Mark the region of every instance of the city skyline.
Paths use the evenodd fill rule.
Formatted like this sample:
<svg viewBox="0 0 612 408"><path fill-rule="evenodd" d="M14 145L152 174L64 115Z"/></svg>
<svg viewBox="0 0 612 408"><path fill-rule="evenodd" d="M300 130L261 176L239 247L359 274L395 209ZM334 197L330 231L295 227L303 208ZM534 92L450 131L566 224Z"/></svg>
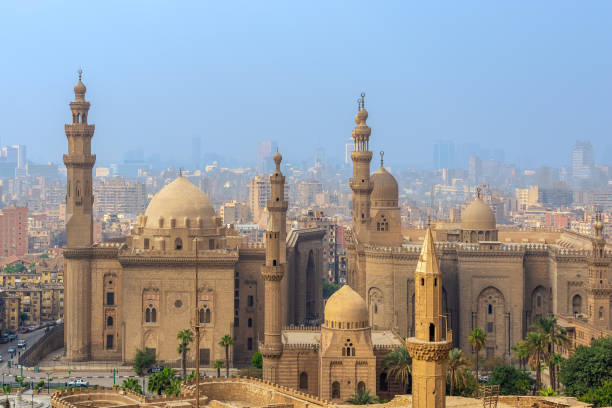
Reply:
<svg viewBox="0 0 612 408"><path fill-rule="evenodd" d="M342 3L310 6L269 4L265 7L244 4L240 7L186 3L181 7L144 8L138 4L123 5L120 14L110 4L75 7L69 2L59 6L2 5L3 31L18 35L19 40L8 45L7 57L20 56L0 69L5 78L3 112L14 120L0 123L0 143L29 145L29 155L37 161L59 161L62 153L62 127L69 119L63 109L79 66L84 67L89 98L96 107L90 118L98 125L93 143L101 163L121 160L123 152L142 148L147 155L159 155L166 161L191 162L193 138L201 138L202 154L229 156L248 164L259 141L276 140L290 162L309 160L316 149L325 148L329 160L342 161L359 93L364 90L377 150L387 150L386 163L395 168L431 168L431 154L435 140L452 140L457 145L475 143L485 150L506 150L506 161L526 167L566 165L575 140L592 140L597 163L608 157L611 101L611 57L605 50L610 28L604 23L611 5L601 2L577 6L566 3L518 4L501 6L464 3L455 6L389 4L370 11L365 3L349 7ZM299 141L307 139L312 149L304 149ZM232 155L227 155L227 140L232 140ZM37 59L45 59L44 70Z"/></svg>

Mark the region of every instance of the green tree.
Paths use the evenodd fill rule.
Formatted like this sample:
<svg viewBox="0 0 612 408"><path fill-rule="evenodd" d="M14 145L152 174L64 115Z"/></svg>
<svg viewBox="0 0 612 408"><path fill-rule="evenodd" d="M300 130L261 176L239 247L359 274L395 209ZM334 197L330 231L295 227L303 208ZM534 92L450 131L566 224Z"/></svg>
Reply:
<svg viewBox="0 0 612 408"><path fill-rule="evenodd" d="M487 383L489 385L500 385L500 395L522 395L526 394L535 382L529 375L528 373L511 366L505 365L495 367Z"/></svg>
<svg viewBox="0 0 612 408"><path fill-rule="evenodd" d="M569 347L570 341L566 334L566 330L557 323L557 318L553 317L538 317L533 326L535 330L545 335L547 340L546 364L548 365L553 390L556 390L557 386L556 374L557 360L555 352L555 346L565 347Z"/></svg>
<svg viewBox="0 0 612 408"><path fill-rule="evenodd" d="M528 360L530 365L536 372L536 387L539 391L541 387L541 376L542 364L546 359L546 357L548 342L546 335L540 332L528 332L525 341L525 345L529 356Z"/></svg>
<svg viewBox="0 0 612 408"><path fill-rule="evenodd" d="M226 334L221 339L219 343L219 345L225 348L225 353L226 373L226 377L229 377L229 347L233 345L234 341L230 335Z"/></svg>
<svg viewBox="0 0 612 408"><path fill-rule="evenodd" d="M525 341L520 341L511 347L519 361L519 366L523 371L526 367L526 363L528 358L528 353Z"/></svg>
<svg viewBox="0 0 612 408"><path fill-rule="evenodd" d="M263 360L262 356L260 352L255 352L252 357L251 363L253 367L260 369L262 368L263 364Z"/></svg>
<svg viewBox="0 0 612 408"><path fill-rule="evenodd" d="M370 390L362 390L356 389L354 394L346 401L349 403L355 405L360 405L375 404L380 402L378 396L370 394Z"/></svg>
<svg viewBox="0 0 612 408"><path fill-rule="evenodd" d="M469 362L464 358L462 354L462 349L454 348L449 351L448 368L449 372L450 394L451 396L454 395L454 388L458 381L459 377L461 377L465 368L469 365Z"/></svg>
<svg viewBox="0 0 612 408"><path fill-rule="evenodd" d="M152 374L149 380L148 390L151 392L155 392L161 396L164 391L168 388L172 386L172 384L176 379L176 373L173 369L166 367L161 371Z"/></svg>
<svg viewBox="0 0 612 408"><path fill-rule="evenodd" d="M327 279L323 278L322 294L324 299L327 299L340 288L340 285L328 282Z"/></svg>
<svg viewBox="0 0 612 408"><path fill-rule="evenodd" d="M470 333L468 339L471 344L476 355L476 378L478 381L479 373L479 351L483 348L486 341L486 334L479 328L474 328Z"/></svg>
<svg viewBox="0 0 612 408"><path fill-rule="evenodd" d="M180 386L181 382L180 379L174 379L163 391L165 395L170 396L179 396L180 392Z"/></svg>
<svg viewBox="0 0 612 408"><path fill-rule="evenodd" d="M411 382L411 377L412 359L406 347L400 347L389 352L385 357L383 363L383 368L387 370L389 375L402 384L402 388L405 392L408 384Z"/></svg>
<svg viewBox="0 0 612 408"><path fill-rule="evenodd" d="M607 379L601 386L588 390L584 395L579 398L581 401L593 404L594 407L607 407L612 406L612 379Z"/></svg>
<svg viewBox="0 0 612 408"><path fill-rule="evenodd" d="M141 394L142 394L142 388L138 379L136 378L128 378L124 380L122 384L122 388Z"/></svg>
<svg viewBox="0 0 612 408"><path fill-rule="evenodd" d="M224 362L221 360L216 360L213 365L214 369L218 370L217 371L217 377L220 377L220 372L221 370L224 366Z"/></svg>
<svg viewBox="0 0 612 408"><path fill-rule="evenodd" d="M155 364L155 355L151 351L147 350L143 351L144 350L137 350L133 363L133 367L135 372L138 376L142 376L145 372Z"/></svg>
<svg viewBox="0 0 612 408"><path fill-rule="evenodd" d="M583 346L577 347L572 356L563 363L559 372L559 380L565 387L565 393L571 396L579 397L585 394L590 390L600 387L607 380L612 379L612 337L607 337L594 340L589 347Z"/></svg>
<svg viewBox="0 0 612 408"><path fill-rule="evenodd" d="M20 324L23 325L23 324L27 319L28 321L28 316L27 314L22 312L19 315Z"/></svg>
<svg viewBox="0 0 612 408"><path fill-rule="evenodd" d="M178 332L177 337L179 344L177 350L178 354L181 355L181 360L183 377L187 376L186 375L186 367L187 353L189 350L189 345L193 340L193 333L190 329L186 329Z"/></svg>
<svg viewBox="0 0 612 408"><path fill-rule="evenodd" d="M12 390L12 388L10 384L7 384L2 386L2 393L6 396L5 405L7 407L9 407L9 402L8 397Z"/></svg>

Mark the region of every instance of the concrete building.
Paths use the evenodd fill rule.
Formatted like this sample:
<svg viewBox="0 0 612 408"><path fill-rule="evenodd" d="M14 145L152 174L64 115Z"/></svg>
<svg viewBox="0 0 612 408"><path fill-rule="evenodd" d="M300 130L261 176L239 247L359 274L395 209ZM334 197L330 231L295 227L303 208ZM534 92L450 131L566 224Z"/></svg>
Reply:
<svg viewBox="0 0 612 408"><path fill-rule="evenodd" d="M250 180L249 187L249 194L248 203L253 221L258 222L262 215L270 198L270 181L267 175L262 174L254 177ZM285 199L288 200L289 194L289 186L285 184Z"/></svg>
<svg viewBox="0 0 612 408"><path fill-rule="evenodd" d="M219 212L222 221L224 225L233 224L242 224L246 223L251 219L250 214L250 207L245 203L234 200L232 202L226 203L221 206Z"/></svg>
<svg viewBox="0 0 612 408"><path fill-rule="evenodd" d="M28 249L28 237L27 233L28 221L28 207L10 207L4 208L0 214L0 257L17 256L21 256L27 253Z"/></svg>
<svg viewBox="0 0 612 408"><path fill-rule="evenodd" d="M66 357L68 361L111 360L131 361L138 350L150 349L159 361L177 363L180 357L176 352L176 336L179 331L191 327L191 319L196 309L202 326L200 359L203 366L225 357L225 349L218 344L221 337L228 334L236 340L231 355L233 360L248 361L259 346L257 340L264 337L264 280L258 270L265 259L266 246L243 244L236 231L223 224L214 209L210 200L199 188L180 176L160 190L151 200L145 212L137 217L137 221L128 236L93 245L93 196L91 187L92 169L95 159L90 150L94 127L86 122L90 103L85 101L85 87L79 78L72 103L73 123L65 126L69 153L63 157L67 168L67 208L65 260L65 343ZM282 251L277 255L286 261L288 275L277 293L284 307L277 311L283 325L322 319L321 289L322 243L324 231L313 229L286 231L283 220L277 220L282 228ZM196 262L201 273L196 297L194 288ZM195 354L192 349L188 357L192 362ZM199 244L197 255L194 247L196 238ZM312 288L306 294L303 290L304 286Z"/></svg>
<svg viewBox="0 0 612 408"><path fill-rule="evenodd" d="M123 177L114 177L94 183L94 192L96 199L94 205L94 213L99 216L107 214L122 214L130 217L134 217L143 212L146 207L147 201L147 194L146 185L141 182L133 182L125 180Z"/></svg>

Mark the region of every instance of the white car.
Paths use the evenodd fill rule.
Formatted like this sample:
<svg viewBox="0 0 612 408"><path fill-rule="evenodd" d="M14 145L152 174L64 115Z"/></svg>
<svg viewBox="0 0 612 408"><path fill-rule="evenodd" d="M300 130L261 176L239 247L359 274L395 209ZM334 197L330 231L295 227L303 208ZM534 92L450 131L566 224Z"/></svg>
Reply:
<svg viewBox="0 0 612 408"><path fill-rule="evenodd" d="M81 378L76 378L75 380L68 382L68 386L79 387L88 387L88 382Z"/></svg>

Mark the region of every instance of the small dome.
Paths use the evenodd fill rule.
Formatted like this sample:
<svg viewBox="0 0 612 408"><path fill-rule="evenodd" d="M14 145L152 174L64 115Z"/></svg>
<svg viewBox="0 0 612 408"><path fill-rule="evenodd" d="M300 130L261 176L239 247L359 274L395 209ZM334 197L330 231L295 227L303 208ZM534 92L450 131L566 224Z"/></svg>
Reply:
<svg viewBox="0 0 612 408"><path fill-rule="evenodd" d="M483 231L496 229L496 220L495 215L489 206L480 198L476 198L463 212L461 218L461 225L463 230L474 230Z"/></svg>
<svg viewBox="0 0 612 408"><path fill-rule="evenodd" d="M282 155L277 151L273 157L273 159L277 167L279 167L282 161Z"/></svg>
<svg viewBox="0 0 612 408"><path fill-rule="evenodd" d="M355 117L355 121L357 125L358 124L365 123L368 117L368 113L366 109L365 108L361 108L358 112Z"/></svg>
<svg viewBox="0 0 612 408"><path fill-rule="evenodd" d="M183 220L188 217L191 226L197 226L196 221L199 216L201 218L202 228L211 228L215 227L214 220L216 213L208 197L198 188L193 184L182 177L178 177L173 181L159 191L151 200L145 212L146 220L145 227L152 228L159 228L159 220L162 216L164 220L163 228L168 228L171 218L177 220L177 227L184 227Z"/></svg>
<svg viewBox="0 0 612 408"><path fill-rule="evenodd" d="M382 165L371 177L370 179L373 184L373 189L371 195L372 207L383 206L387 207L390 206L396 206L398 199L398 184L396 180ZM392 200L395 203L387 203ZM378 204L378 202L382 202L386 202Z"/></svg>
<svg viewBox="0 0 612 408"><path fill-rule="evenodd" d="M369 326L368 310L364 299L348 285L344 285L329 298L325 306L324 313L324 319L327 327L340 328L363 328ZM346 323L351 323L350 327Z"/></svg>
<svg viewBox="0 0 612 408"><path fill-rule="evenodd" d="M80 79L77 84L74 86L74 90L75 94L80 95L84 95L86 92L86 88L84 84L83 84Z"/></svg>

